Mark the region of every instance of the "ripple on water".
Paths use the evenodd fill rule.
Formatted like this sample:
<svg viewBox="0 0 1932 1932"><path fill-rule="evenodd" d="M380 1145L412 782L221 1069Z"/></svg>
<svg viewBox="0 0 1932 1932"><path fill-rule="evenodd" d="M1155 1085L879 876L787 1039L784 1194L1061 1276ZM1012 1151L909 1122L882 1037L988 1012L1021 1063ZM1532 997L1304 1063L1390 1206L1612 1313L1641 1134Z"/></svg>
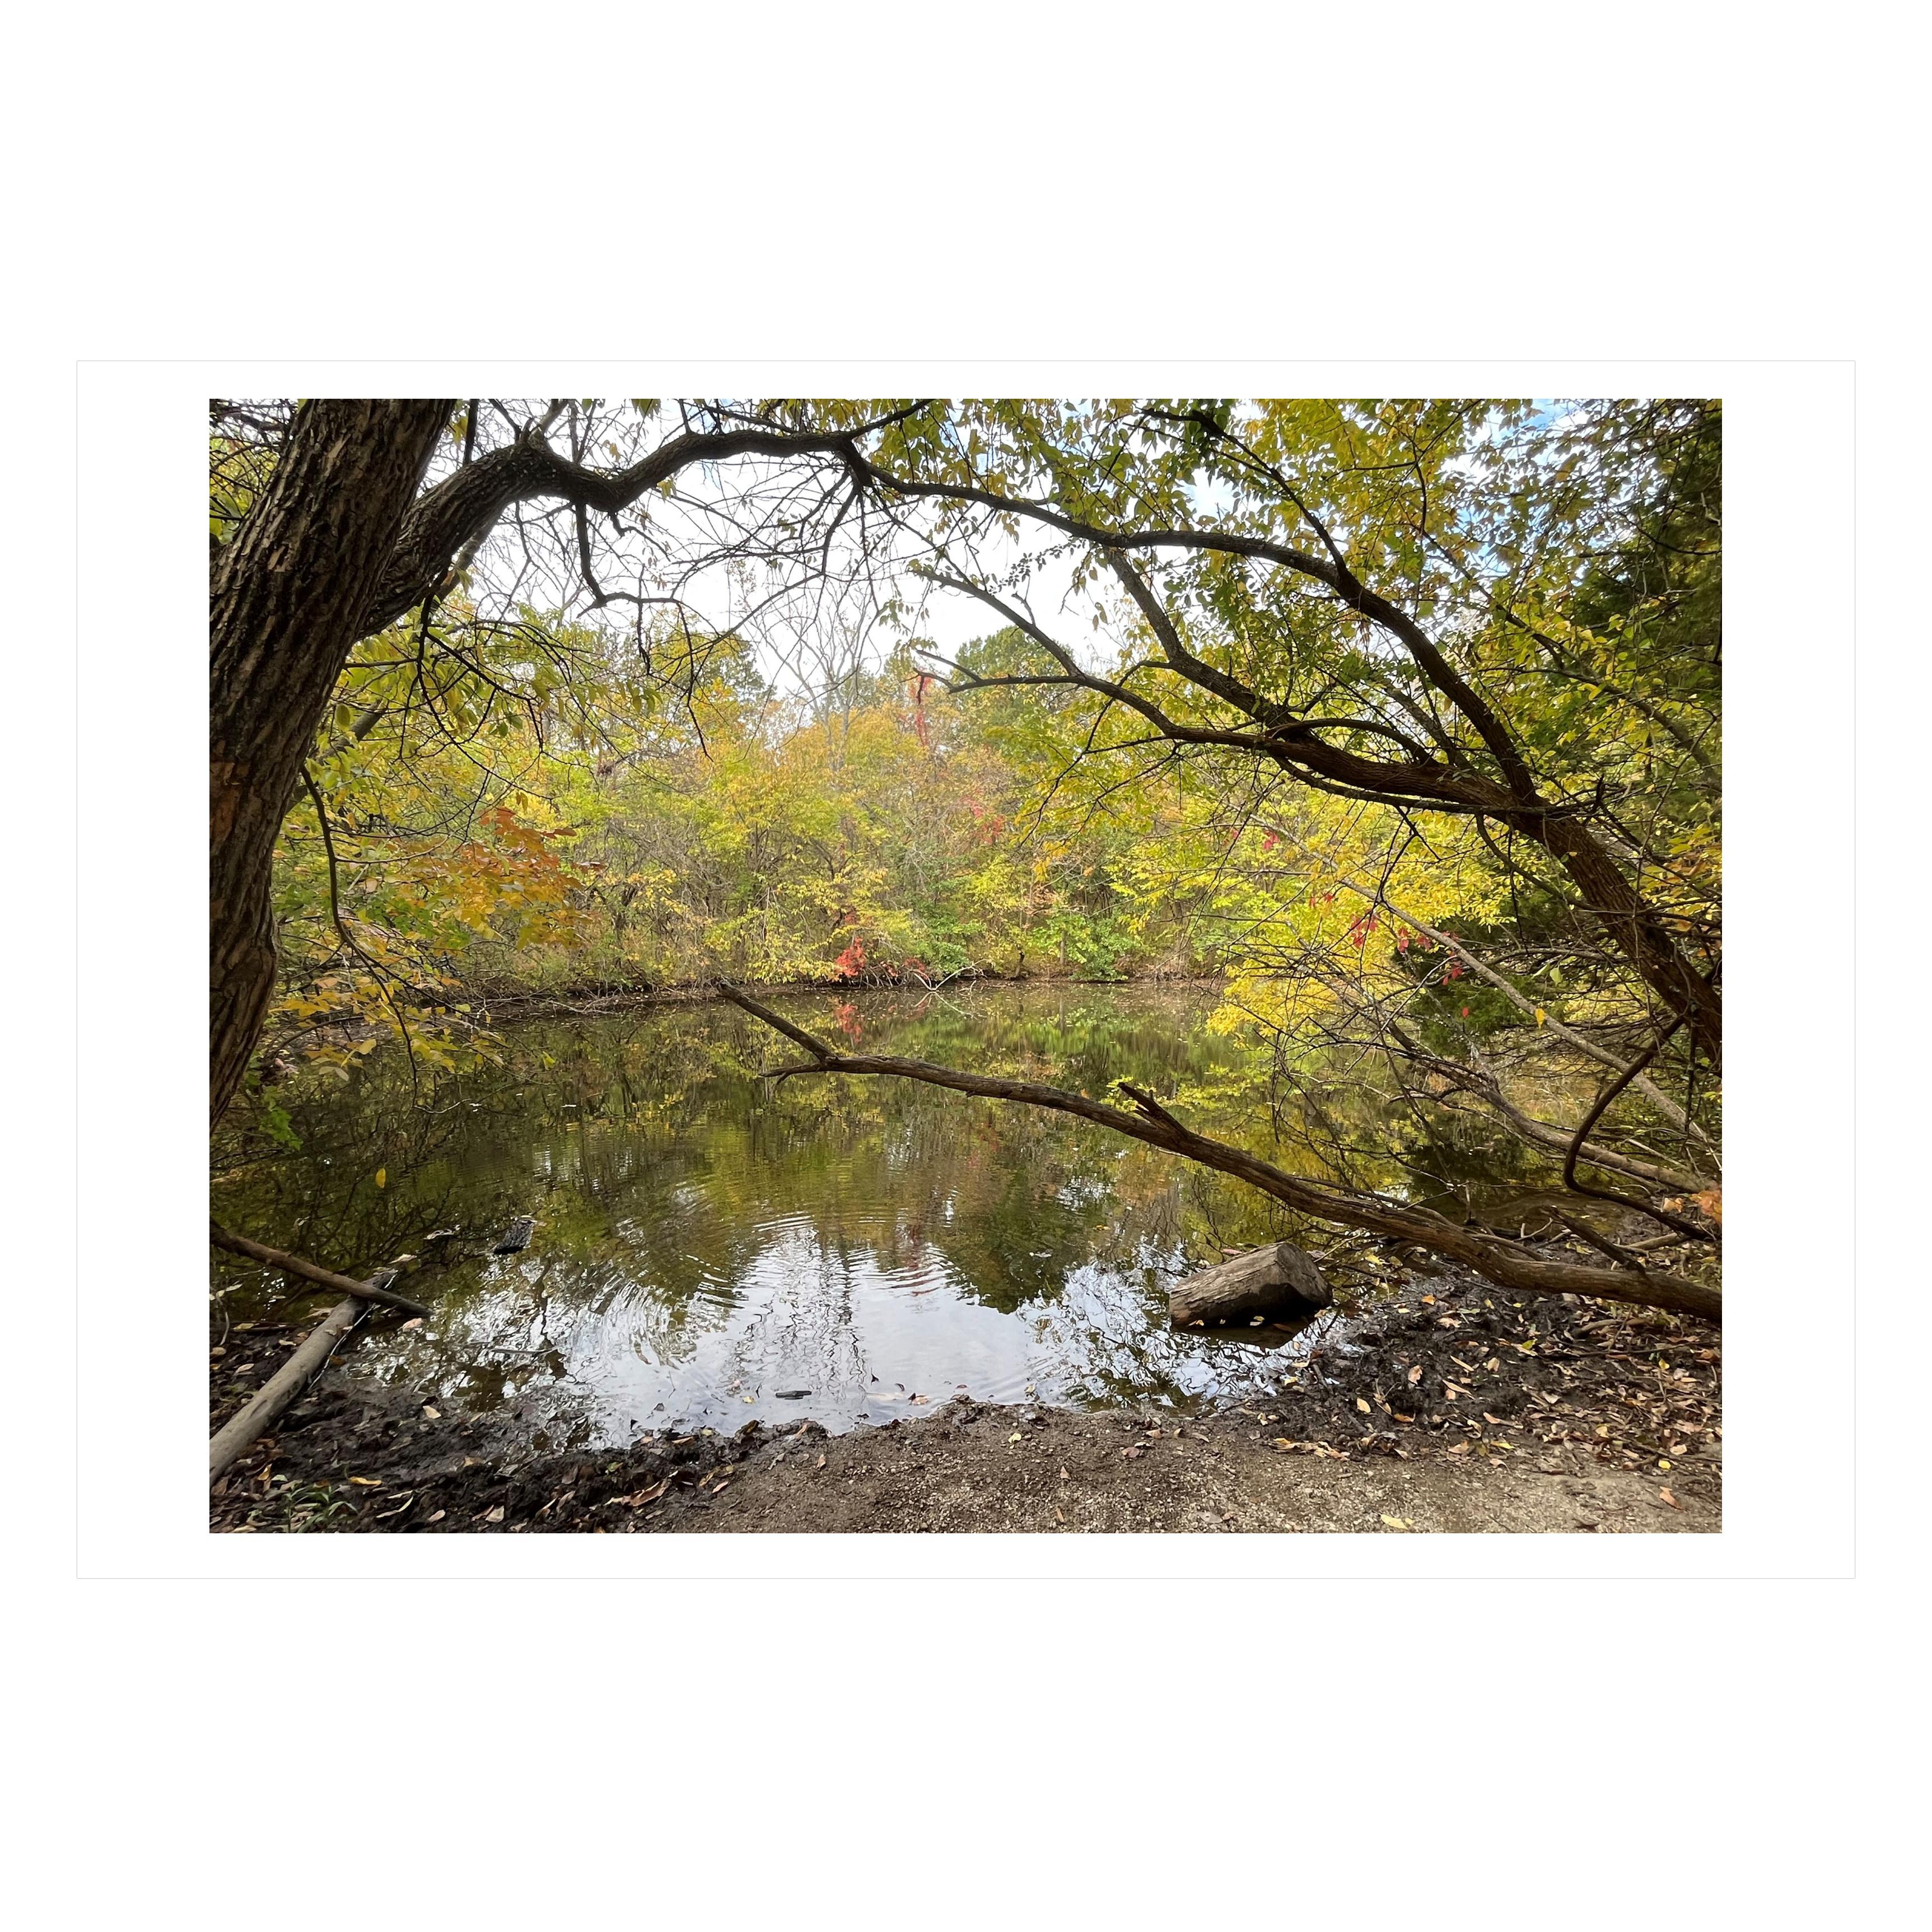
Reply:
<svg viewBox="0 0 1932 1932"><path fill-rule="evenodd" d="M748 1076L764 1050L741 1015L702 1007L512 1029L502 1076L477 1076L466 1105L418 1113L404 1076L385 1088L380 1065L304 1100L292 1118L308 1154L254 1168L255 1192L237 1188L232 1220L286 1246L308 1246L302 1230L328 1227L336 1256L394 1253L430 1226L492 1227L526 1211L538 1217L532 1247L514 1258L464 1263L436 1280L435 1319L421 1330L370 1336L358 1354L372 1371L444 1391L511 1390L525 1410L578 1423L589 1441L620 1442L640 1425L722 1428L811 1418L834 1430L922 1412L961 1393L992 1402L1198 1401L1259 1390L1293 1364L1253 1340L1172 1333L1165 1321L1167 1282L1229 1238L1266 1238L1256 1200L1078 1124L891 1082L771 1088ZM1088 1064L1168 1090L1226 1052L1199 1027L1210 1000L1130 989L1002 989L918 1010L884 995L866 1006L868 1044L971 1064L1029 1064L1042 1076Z"/></svg>

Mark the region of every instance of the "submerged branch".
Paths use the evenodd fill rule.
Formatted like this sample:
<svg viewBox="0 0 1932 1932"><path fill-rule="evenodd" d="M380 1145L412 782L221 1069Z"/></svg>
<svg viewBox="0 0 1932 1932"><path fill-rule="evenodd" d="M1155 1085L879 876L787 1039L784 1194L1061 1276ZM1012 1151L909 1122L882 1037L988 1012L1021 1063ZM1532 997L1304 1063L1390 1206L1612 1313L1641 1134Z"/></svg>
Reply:
<svg viewBox="0 0 1932 1932"><path fill-rule="evenodd" d="M340 1275L300 1257L251 1240L210 1222L210 1244L339 1293L378 1303L416 1317L426 1318L432 1312L428 1307L392 1289L380 1275L372 1280L360 1281Z"/></svg>

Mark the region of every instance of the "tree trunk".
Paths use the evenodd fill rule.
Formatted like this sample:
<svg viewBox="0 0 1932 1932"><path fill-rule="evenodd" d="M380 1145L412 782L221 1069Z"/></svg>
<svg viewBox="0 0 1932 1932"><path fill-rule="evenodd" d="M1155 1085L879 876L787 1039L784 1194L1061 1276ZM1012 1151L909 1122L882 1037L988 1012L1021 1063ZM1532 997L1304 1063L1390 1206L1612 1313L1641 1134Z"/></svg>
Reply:
<svg viewBox="0 0 1932 1932"><path fill-rule="evenodd" d="M1312 1258L1298 1246L1283 1241L1243 1254L1185 1278L1169 1289L1169 1318L1174 1326L1223 1324L1284 1309L1298 1315L1308 1315L1330 1305L1333 1292Z"/></svg>
<svg viewBox="0 0 1932 1932"><path fill-rule="evenodd" d="M321 400L302 405L274 476L233 537L212 560L210 596L210 1094L212 1121L218 1121L239 1087L272 989L275 960L271 889L273 848L332 692L352 648L364 633L365 614L452 404L448 400Z"/></svg>

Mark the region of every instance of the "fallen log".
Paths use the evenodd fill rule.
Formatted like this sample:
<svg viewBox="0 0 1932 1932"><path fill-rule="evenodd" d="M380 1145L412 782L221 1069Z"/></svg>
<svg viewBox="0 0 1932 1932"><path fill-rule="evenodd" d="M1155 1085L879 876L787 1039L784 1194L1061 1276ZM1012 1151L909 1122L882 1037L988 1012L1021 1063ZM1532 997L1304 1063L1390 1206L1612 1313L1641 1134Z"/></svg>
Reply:
<svg viewBox="0 0 1932 1932"><path fill-rule="evenodd" d="M427 1318L432 1312L424 1306L393 1291L388 1285L394 1275L387 1271L371 1281L361 1282L328 1270L298 1256L265 1246L234 1234L211 1221L210 1240L213 1245L363 1301L375 1301L416 1317Z"/></svg>
<svg viewBox="0 0 1932 1932"><path fill-rule="evenodd" d="M1329 1306L1333 1292L1312 1257L1294 1244L1283 1241L1237 1256L1176 1282L1169 1291L1170 1318L1174 1326L1220 1325L1280 1310L1306 1316Z"/></svg>
<svg viewBox="0 0 1932 1932"><path fill-rule="evenodd" d="M248 1445L267 1431L328 1361L338 1343L368 1310L370 1301L358 1296L346 1298L330 1310L271 1380L210 1440L208 1482L212 1485Z"/></svg>

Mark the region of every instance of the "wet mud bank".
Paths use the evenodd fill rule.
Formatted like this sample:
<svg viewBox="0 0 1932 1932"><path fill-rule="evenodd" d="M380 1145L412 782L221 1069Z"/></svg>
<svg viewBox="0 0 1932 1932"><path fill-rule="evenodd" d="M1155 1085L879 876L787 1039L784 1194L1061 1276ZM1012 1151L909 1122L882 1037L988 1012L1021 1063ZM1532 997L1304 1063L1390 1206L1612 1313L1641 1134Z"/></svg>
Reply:
<svg viewBox="0 0 1932 1932"><path fill-rule="evenodd" d="M818 1423L643 1435L626 1450L552 1451L512 1416L446 1412L434 1399L357 1377L352 1352L238 1461L210 1498L212 1531L464 1534L974 1532L1711 1532L1721 1526L1720 1344L1717 1332L1695 1321L1584 1302L1510 1301L1478 1280L1438 1272L1402 1280L1370 1308L1331 1318L1294 1376L1277 1394L1192 1414L1160 1406L1102 1412L955 1400L924 1418L829 1436ZM291 1340L278 1330L236 1334L215 1366L212 1420L236 1408Z"/></svg>

